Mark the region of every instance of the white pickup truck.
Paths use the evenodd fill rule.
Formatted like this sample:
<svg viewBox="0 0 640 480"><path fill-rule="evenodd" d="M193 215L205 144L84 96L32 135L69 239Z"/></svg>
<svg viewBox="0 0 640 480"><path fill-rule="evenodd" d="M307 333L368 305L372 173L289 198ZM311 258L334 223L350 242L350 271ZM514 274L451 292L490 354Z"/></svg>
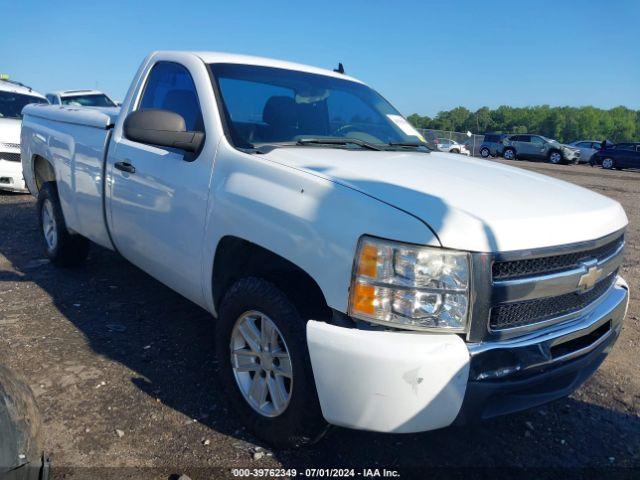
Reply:
<svg viewBox="0 0 640 480"><path fill-rule="evenodd" d="M417 132L386 100L366 85L341 73L269 59L205 52L154 52L143 61L118 114L88 108L29 106L24 111L21 158L28 189L36 196L45 252L55 265L76 265L87 257L89 242L111 249L215 316L219 378L240 418L258 436L274 445L300 445L318 440L329 424L381 432L421 432L526 409L570 394L596 370L618 338L628 303L628 287L619 275L627 217L619 204L605 196L548 177L507 166L429 150Z"/></svg>

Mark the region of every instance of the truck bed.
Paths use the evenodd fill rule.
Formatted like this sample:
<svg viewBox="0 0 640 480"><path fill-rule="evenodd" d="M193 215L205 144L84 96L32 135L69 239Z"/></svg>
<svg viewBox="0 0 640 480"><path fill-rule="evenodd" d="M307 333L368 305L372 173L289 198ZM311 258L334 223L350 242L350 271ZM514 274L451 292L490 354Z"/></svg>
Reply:
<svg viewBox="0 0 640 480"><path fill-rule="evenodd" d="M35 166L39 159L46 159L54 170L61 205L67 226L70 230L80 232L93 241L108 248L113 248L107 231L104 210L105 174L105 156L111 135L112 128L118 116L119 108L102 108L42 105L29 105L23 109L23 123L21 137L21 153L23 172L27 186L31 192L38 192L35 177Z"/></svg>
<svg viewBox="0 0 640 480"><path fill-rule="evenodd" d="M112 127L116 120L119 114L120 108L115 107L111 108L99 108L87 107L65 106L41 104L33 104L25 107L23 111L24 115L73 124L104 129Z"/></svg>

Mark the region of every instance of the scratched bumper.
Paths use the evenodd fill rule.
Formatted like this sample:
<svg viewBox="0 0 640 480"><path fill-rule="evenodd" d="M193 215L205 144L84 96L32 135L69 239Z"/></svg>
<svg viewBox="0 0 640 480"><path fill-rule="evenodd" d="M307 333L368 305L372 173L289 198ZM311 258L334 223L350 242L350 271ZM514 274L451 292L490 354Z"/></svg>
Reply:
<svg viewBox="0 0 640 480"><path fill-rule="evenodd" d="M382 432L405 433L426 431L524 410L568 395L581 385L600 365L619 336L628 303L628 285L618 276L616 283L600 300L574 321L552 327L515 339L492 343L466 344L459 335L355 329L310 320L307 325L307 341L319 400L324 417L331 424L358 429Z"/></svg>
<svg viewBox="0 0 640 480"><path fill-rule="evenodd" d="M459 335L374 331L345 328L311 320L307 324L307 340L316 386L323 415L329 423L350 428L383 432L405 433L432 430L450 425L457 417L463 401L469 373L469 350Z"/></svg>

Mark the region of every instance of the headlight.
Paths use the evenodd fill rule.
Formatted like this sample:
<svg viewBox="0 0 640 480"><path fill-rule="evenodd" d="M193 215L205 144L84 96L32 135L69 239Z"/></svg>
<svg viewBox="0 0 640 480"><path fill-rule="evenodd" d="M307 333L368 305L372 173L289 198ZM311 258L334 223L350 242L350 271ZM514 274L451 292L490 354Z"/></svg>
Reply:
<svg viewBox="0 0 640 480"><path fill-rule="evenodd" d="M375 323L400 328L416 330L442 330L454 332L465 332L467 325L469 302L469 255L464 252L412 245L366 237L362 237L358 245L350 293L349 312L351 316Z"/></svg>

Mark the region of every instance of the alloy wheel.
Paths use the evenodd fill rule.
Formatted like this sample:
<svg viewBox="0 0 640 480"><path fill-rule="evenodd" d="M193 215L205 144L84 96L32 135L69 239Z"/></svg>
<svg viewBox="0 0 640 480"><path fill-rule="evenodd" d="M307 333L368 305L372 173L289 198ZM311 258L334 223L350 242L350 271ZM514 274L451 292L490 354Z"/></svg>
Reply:
<svg viewBox="0 0 640 480"><path fill-rule="evenodd" d="M293 380L293 373L291 359L288 348L282 334L273 321L266 315L257 311L248 311L241 315L236 322L231 333L230 346L231 364L236 382L244 398L253 409L260 414L267 417L276 417L285 411L291 399Z"/></svg>
<svg viewBox="0 0 640 480"><path fill-rule="evenodd" d="M53 210L53 206L50 200L46 199L43 203L41 215L42 215L42 226L44 237L48 250L51 251L55 250L57 243L57 226Z"/></svg>

